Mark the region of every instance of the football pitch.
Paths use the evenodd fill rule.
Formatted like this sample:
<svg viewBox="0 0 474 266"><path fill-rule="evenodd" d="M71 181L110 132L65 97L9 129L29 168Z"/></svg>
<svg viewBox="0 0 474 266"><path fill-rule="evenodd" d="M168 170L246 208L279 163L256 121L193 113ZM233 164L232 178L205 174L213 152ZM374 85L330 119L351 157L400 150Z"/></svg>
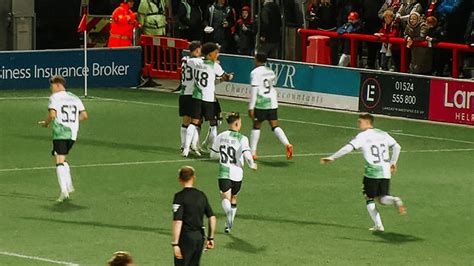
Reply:
<svg viewBox="0 0 474 266"><path fill-rule="evenodd" d="M379 206L386 232L373 234L366 229L372 226L361 191L363 160L361 154L354 152L328 166L320 165L319 158L337 150L357 134L356 124L357 114L280 106L279 114L281 125L295 148L295 157L290 162L285 159L285 150L266 124L263 128L259 148L258 171L254 172L247 168L238 204L238 210L232 233L224 234L224 217L217 184L218 164L203 157L181 158L179 148L178 94L126 89L91 89L92 98L83 100L90 118L81 125L78 139L68 158L76 191L69 202L56 203L59 192L54 164L51 155L51 129L40 128L36 122L46 118L49 90L2 91L0 98L0 265L104 265L113 252L120 250L131 251L137 265L172 265L171 228L173 194L181 189L177 181L177 169L183 165L193 165L197 172L197 187L206 193L218 218L216 248L203 254L202 265L474 265L474 128L470 128L376 117L375 126L389 132L402 146L398 171L392 178L391 192L404 200L408 213L401 217L393 207ZM247 113L247 102L220 99L223 110ZM250 136L251 124L249 117L244 116L242 133ZM82 94L81 90L71 90L77 94Z"/></svg>

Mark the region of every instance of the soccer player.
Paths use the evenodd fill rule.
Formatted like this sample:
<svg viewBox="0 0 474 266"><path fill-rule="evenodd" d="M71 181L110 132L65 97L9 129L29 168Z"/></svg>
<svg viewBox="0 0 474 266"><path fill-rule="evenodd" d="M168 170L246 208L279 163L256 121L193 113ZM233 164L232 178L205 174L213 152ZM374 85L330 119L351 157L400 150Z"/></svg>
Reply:
<svg viewBox="0 0 474 266"><path fill-rule="evenodd" d="M79 121L86 120L88 115L82 102L76 95L66 91L65 87L66 81L62 76L57 75L50 78L50 86L52 93L49 99L49 106L48 104L49 113L46 120L37 123L46 128L52 123L53 135L53 146L52 155L55 156L57 177L61 192L57 201L61 202L68 199L70 193L74 192L69 164L66 160L66 157L76 141L79 128Z"/></svg>
<svg viewBox="0 0 474 266"><path fill-rule="evenodd" d="M254 159L257 159L257 147L260 136L260 129L263 121L268 121L273 131L279 140L286 148L286 155L287 159L292 159L293 155L293 148L284 132L278 125L278 117L277 112L278 108L277 95L274 85L276 82L276 75L272 70L265 66L267 59L266 55L258 52L255 56L256 67L251 73L251 94L249 108L249 115L253 122L253 129L251 133L250 142L251 149Z"/></svg>
<svg viewBox="0 0 474 266"><path fill-rule="evenodd" d="M187 66L187 60L191 58L199 58L201 54L201 43L198 41L191 42L189 47L190 53L190 57L186 56L182 58L182 63L181 82L180 87L181 93L179 97L179 114L182 118L181 133L180 131L181 141L181 149L183 150L184 145L186 137L186 131L191 121L192 96L194 89L194 81L193 72L192 68ZM195 154L199 156L201 155L198 148L199 136L201 127L197 126L192 139L191 144L191 149Z"/></svg>
<svg viewBox="0 0 474 266"><path fill-rule="evenodd" d="M204 58L192 58L187 61L188 66L193 70L193 76L195 80L195 87L193 92L191 122L186 131L186 140L183 149L182 156L187 157L190 150L190 145L197 128L201 123L201 119L203 118L210 123L210 130L208 138L208 143L204 143L203 148L206 149L206 146L212 146L214 140L217 135L218 115L215 93L215 87L216 77L220 77L221 80L226 81L231 80L234 75L226 73L224 71L217 61L218 57L219 49L218 45L214 43L205 43L202 47L201 51Z"/></svg>
<svg viewBox="0 0 474 266"><path fill-rule="evenodd" d="M230 113L226 119L229 126L229 130L225 131L218 135L211 149L210 155L211 159L220 159L218 182L222 198L222 206L226 215L225 233L229 233L233 225L237 209L237 196L241 188L243 174L244 158L251 169L256 170L257 166L253 160L248 141L248 138L243 135L239 132L241 128L241 119L239 113Z"/></svg>
<svg viewBox="0 0 474 266"><path fill-rule="evenodd" d="M194 168L190 166L183 166L179 171L179 182L184 189L174 195L173 206L172 239L171 245L173 248L175 265L198 265L203 252L204 240L203 217L205 214L208 219L208 234L205 247L207 249L214 249L214 237L216 225L216 219L205 193L193 187L196 178Z"/></svg>
<svg viewBox="0 0 474 266"><path fill-rule="evenodd" d="M370 114L359 114L358 125L362 132L360 133L346 145L332 155L321 159L321 163L326 164L330 163L354 150L361 149L365 160L363 184L363 190L366 200L368 212L375 225L368 230L383 232L384 228L381 218L374 201L376 198L382 205L392 205L398 208L400 214L406 214L406 209L401 199L390 194L389 190L391 174L397 170L397 162L401 149L400 145L387 133L373 127L374 117ZM389 148L393 148L391 158L389 152Z"/></svg>

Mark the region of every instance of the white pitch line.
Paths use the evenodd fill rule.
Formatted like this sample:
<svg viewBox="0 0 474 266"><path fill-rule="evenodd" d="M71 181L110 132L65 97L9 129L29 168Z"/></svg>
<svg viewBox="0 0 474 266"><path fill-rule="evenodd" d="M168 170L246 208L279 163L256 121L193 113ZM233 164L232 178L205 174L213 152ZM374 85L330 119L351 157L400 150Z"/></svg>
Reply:
<svg viewBox="0 0 474 266"><path fill-rule="evenodd" d="M390 132L391 134L396 135L412 137L417 138L421 138L435 140L447 141L459 143L470 144L474 144L474 141L461 140L457 139L437 137L433 136L420 135L407 133L397 132ZM353 130L358 130L358 128L354 127L339 125L328 124L322 123L305 121L288 119L281 118L278 120L289 122L304 124L314 125L326 127L346 129ZM169 108L179 108L173 105L168 105L138 101L134 101L117 99L110 98L94 97L96 99L107 101L126 103L138 104L142 105L155 106ZM0 100L13 99L43 99L48 97L3 97L5 98L0 98Z"/></svg>
<svg viewBox="0 0 474 266"><path fill-rule="evenodd" d="M208 161L212 160L208 158L197 158L195 159L188 159L166 160L142 161L121 162L111 163L101 163L91 164L75 165L71 165L72 168L84 168L99 167L122 166L140 165L153 164L157 164L174 163L185 162ZM466 148L464 149L438 149L416 150L409 151L402 150L401 153L424 153L447 152L463 152L474 151L474 148ZM0 169L0 173L3 172L31 171L34 170L43 170L56 169L56 166L47 166L43 167L36 167L18 168L14 168ZM294 157L328 156L333 153L307 153L305 154L294 154ZM278 155L267 155L257 156L260 158L273 158L286 157L286 155L280 154ZM354 152L350 154L359 154L362 152Z"/></svg>
<svg viewBox="0 0 474 266"><path fill-rule="evenodd" d="M30 256L21 254L3 251L0 251L0 255L15 257L27 259L32 260L47 262L55 264L73 266L77 266L80 264L70 262L54 260L51 259L34 256Z"/></svg>

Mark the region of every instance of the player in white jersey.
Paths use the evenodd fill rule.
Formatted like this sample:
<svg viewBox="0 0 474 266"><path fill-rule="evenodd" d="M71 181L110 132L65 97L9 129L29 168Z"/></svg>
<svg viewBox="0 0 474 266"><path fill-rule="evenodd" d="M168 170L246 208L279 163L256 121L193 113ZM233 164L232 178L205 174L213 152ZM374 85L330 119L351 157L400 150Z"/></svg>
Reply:
<svg viewBox="0 0 474 266"><path fill-rule="evenodd" d="M188 60L187 64L193 71L194 83L195 87L193 92L191 122L186 131L186 140L183 149L182 156L187 157L189 153L191 141L192 140L197 128L201 123L203 118L210 123L210 129L207 143L203 143L204 149L207 146L212 146L214 140L217 135L218 106L215 95L215 87L216 77L218 77L224 81L230 80L233 78L232 74L225 73L224 71L217 61L218 58L219 48L215 43L205 43L202 47L201 51L204 58L193 58Z"/></svg>
<svg viewBox="0 0 474 266"><path fill-rule="evenodd" d="M219 159L220 163L219 168L218 182L222 198L222 206L226 215L226 223L225 232L229 233L232 227L235 217L237 209L237 196L241 188L243 176L244 158L251 169L256 170L257 166L253 160L248 141L248 138L243 135L239 132L241 128L241 119L239 113L230 113L226 119L229 126L229 130L225 131L218 135L211 149L210 155L211 159Z"/></svg>
<svg viewBox="0 0 474 266"><path fill-rule="evenodd" d="M182 118L182 122L180 134L181 140L181 150L183 150L184 145L186 137L186 132L187 128L191 122L192 104L192 96L194 89L194 81L193 72L192 68L187 65L187 61L191 58L199 58L201 54L201 43L198 41L194 41L189 44L190 56L186 56L182 58L181 71L181 77L179 103L179 114ZM191 149L196 155L200 156L198 145L199 139L199 135L201 127L198 126L191 142Z"/></svg>
<svg viewBox="0 0 474 266"><path fill-rule="evenodd" d="M65 90L65 79L61 76L53 76L50 80L50 85L52 93L50 97L48 106L49 114L46 120L37 123L46 128L52 123L53 135L53 146L52 155L55 156L56 164L56 170L61 193L57 201L61 202L69 198L69 194L74 191L69 164L66 160L66 155L68 154L76 140L79 128L79 121L88 119L88 115L82 102L77 96Z"/></svg>
<svg viewBox="0 0 474 266"><path fill-rule="evenodd" d="M278 139L286 148L286 153L287 159L291 159L293 156L293 146L289 141L283 130L279 127L277 111L278 109L277 93L274 87L276 83L276 75L272 70L265 66L267 59L266 55L258 52L255 56L256 67L251 73L251 94L249 108L249 115L253 121L253 129L251 133L250 142L253 158L257 160L257 147L260 136L261 123L267 120Z"/></svg>
<svg viewBox="0 0 474 266"><path fill-rule="evenodd" d="M321 159L321 163L325 164L330 163L354 150L361 149L365 160L363 186L363 190L366 200L368 212L375 225L368 230L384 232L384 227L381 218L374 201L376 198L382 205L392 205L398 208L400 214L406 214L406 209L402 201L399 197L392 196L389 192L391 173L397 171L397 162L401 149L400 145L396 141L396 140L387 133L373 127L374 117L370 114L359 114L358 125L362 132L360 133L346 145L331 156ZM392 147L392 153L391 158L389 150Z"/></svg>

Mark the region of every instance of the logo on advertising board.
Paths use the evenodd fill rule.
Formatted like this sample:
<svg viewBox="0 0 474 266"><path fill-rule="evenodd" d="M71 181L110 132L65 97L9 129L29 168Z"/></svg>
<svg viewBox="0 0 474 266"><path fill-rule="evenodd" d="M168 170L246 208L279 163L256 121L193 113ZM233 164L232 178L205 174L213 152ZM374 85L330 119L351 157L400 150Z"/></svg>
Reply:
<svg viewBox="0 0 474 266"><path fill-rule="evenodd" d="M367 78L363 83L361 87L361 89L360 96L362 105L363 105L368 109L373 109L379 104L381 95L381 88L379 82L374 78Z"/></svg>
<svg viewBox="0 0 474 266"><path fill-rule="evenodd" d="M430 110L429 108L429 119L435 121L449 122L454 123L474 125L474 83L470 82L439 80L432 80L431 83Z"/></svg>
<svg viewBox="0 0 474 266"><path fill-rule="evenodd" d="M360 89L359 106L360 111L419 119L428 119L429 101L430 86L429 79L416 77L387 74L374 74L362 73Z"/></svg>

